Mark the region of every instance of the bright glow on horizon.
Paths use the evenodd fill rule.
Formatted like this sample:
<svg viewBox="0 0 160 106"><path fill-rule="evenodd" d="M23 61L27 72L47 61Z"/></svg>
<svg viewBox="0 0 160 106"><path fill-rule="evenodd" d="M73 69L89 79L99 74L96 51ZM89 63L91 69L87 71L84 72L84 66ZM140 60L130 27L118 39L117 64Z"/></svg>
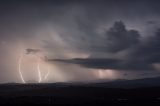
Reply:
<svg viewBox="0 0 160 106"><path fill-rule="evenodd" d="M98 71L98 78L103 79L114 79L116 75L115 76L114 70L108 69L104 70L100 69Z"/></svg>

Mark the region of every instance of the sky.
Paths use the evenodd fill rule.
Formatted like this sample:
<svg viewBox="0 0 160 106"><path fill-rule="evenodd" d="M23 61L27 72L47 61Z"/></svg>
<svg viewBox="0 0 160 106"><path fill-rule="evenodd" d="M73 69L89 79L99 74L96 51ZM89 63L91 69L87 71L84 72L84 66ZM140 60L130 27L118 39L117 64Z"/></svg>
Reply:
<svg viewBox="0 0 160 106"><path fill-rule="evenodd" d="M124 0L120 1L112 0L80 0L82 1L74 0L1 0L0 3L0 83L16 82L18 83L29 82L41 82L45 83L62 82L77 82L108 81L123 79L135 79L152 77L156 77L160 76L160 8L160 2L157 0Z"/></svg>

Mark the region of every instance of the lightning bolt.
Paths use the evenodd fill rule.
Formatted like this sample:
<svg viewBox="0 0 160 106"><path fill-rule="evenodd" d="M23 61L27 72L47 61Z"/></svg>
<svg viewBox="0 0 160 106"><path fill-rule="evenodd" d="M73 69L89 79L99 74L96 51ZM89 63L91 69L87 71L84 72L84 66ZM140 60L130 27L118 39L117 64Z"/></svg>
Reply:
<svg viewBox="0 0 160 106"><path fill-rule="evenodd" d="M21 67L22 67L23 53L21 53L21 54L18 61L18 71L22 82L25 83L27 82L25 81L23 76ZM36 55L37 59L38 57L37 62L37 66L38 78L38 82L41 83L42 81L42 77L40 67L40 57ZM46 76L45 74L44 80L46 80L48 78L50 71L49 67L46 69L48 70Z"/></svg>
<svg viewBox="0 0 160 106"><path fill-rule="evenodd" d="M21 71L21 67L23 56L22 52L18 61L18 69L20 76L21 79L23 83L26 83L24 79Z"/></svg>
<svg viewBox="0 0 160 106"><path fill-rule="evenodd" d="M38 57L37 68L39 80L38 81L40 84L42 80L41 75L40 67L39 62L40 59Z"/></svg>
<svg viewBox="0 0 160 106"><path fill-rule="evenodd" d="M45 81L48 77L50 72L49 66L48 65L47 70L48 70L46 75L45 75L44 79Z"/></svg>

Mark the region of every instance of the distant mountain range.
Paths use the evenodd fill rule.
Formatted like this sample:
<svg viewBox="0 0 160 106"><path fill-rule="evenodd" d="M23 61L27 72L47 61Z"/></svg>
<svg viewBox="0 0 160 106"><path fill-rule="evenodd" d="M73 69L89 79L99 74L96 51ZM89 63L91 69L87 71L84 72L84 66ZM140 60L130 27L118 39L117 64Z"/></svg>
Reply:
<svg viewBox="0 0 160 106"><path fill-rule="evenodd" d="M88 82L84 83L85 82L76 82L62 83L64 82L56 83L39 83L41 84L36 83L32 83L24 84L24 86L26 85L27 87L27 85L31 86L35 85L33 86L39 87L44 86L49 87L53 86L51 87L64 87L77 86L92 87L99 87L114 88L127 88L125 89L134 88L149 87L160 87L160 77L154 77L152 78L148 78L140 79L130 80L120 79L108 82L109 81L104 80L100 80L97 82L90 82L92 83ZM3 86L6 85L4 86L13 85L22 85L18 83L8 83L6 84L0 84L0 86L3 85Z"/></svg>
<svg viewBox="0 0 160 106"><path fill-rule="evenodd" d="M160 86L160 77L155 77L153 78L146 78L142 79L128 80L122 80L124 79L120 80L117 80L109 82L105 82L103 81L104 82L99 82L95 83L87 84L89 86L100 87L115 88L132 88L147 87L155 87Z"/></svg>

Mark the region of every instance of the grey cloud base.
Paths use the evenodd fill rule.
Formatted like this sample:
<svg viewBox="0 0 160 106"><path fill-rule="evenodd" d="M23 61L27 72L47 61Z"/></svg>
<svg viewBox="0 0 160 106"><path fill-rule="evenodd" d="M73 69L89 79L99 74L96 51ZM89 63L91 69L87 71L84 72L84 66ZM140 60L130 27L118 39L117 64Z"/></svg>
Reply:
<svg viewBox="0 0 160 106"><path fill-rule="evenodd" d="M120 70L118 71L122 70L125 71L123 70L132 71L141 71L154 70L154 67L151 65L143 63L131 62L130 62L123 60L112 59L92 58L88 58L84 59L80 58L75 58L77 59L67 59L69 60L63 59L48 59L48 61L53 62L57 62L69 64L75 64L79 65L83 67L95 69L111 69Z"/></svg>

